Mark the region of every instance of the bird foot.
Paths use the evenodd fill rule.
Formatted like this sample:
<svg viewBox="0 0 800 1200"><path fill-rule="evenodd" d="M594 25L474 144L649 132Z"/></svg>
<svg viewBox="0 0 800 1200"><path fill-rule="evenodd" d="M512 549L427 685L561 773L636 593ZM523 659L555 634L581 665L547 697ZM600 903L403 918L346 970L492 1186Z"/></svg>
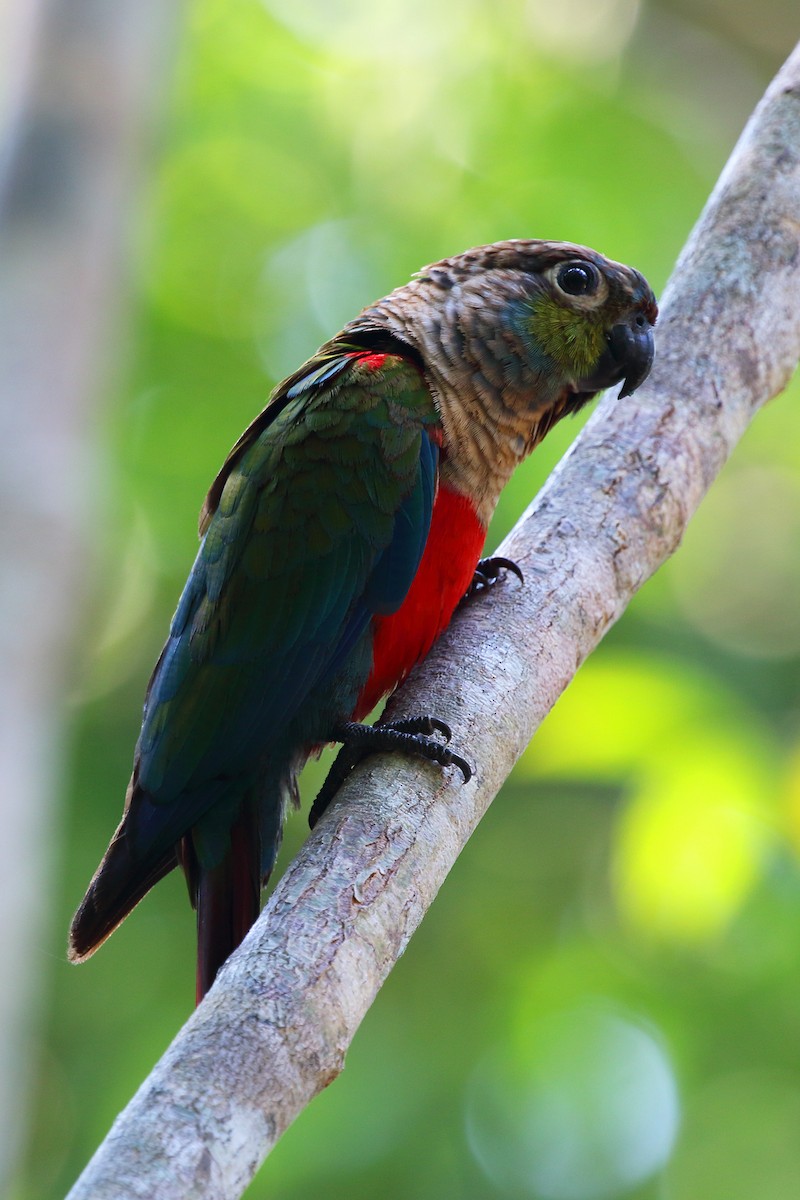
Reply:
<svg viewBox="0 0 800 1200"><path fill-rule="evenodd" d="M416 756L445 767L456 766L462 773L464 782L468 782L474 772L468 762L439 741L433 739L437 733L448 743L452 732L445 722L429 716L421 716L372 726L351 722L344 723L333 731L332 739L343 744L314 802L309 815L309 826L313 829L342 784L357 764L370 755L386 751L395 751Z"/></svg>
<svg viewBox="0 0 800 1200"><path fill-rule="evenodd" d="M503 576L503 572L510 572L518 578L520 583L524 583L524 577L521 568L512 560L500 556L481 559L476 566L472 581L462 600L466 600L479 593L484 592L494 585Z"/></svg>

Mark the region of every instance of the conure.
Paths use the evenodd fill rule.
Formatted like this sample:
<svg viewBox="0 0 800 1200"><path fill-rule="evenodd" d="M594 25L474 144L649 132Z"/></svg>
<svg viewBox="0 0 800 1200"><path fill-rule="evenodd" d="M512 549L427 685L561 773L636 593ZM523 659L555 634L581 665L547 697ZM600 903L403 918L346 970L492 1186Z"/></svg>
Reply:
<svg viewBox="0 0 800 1200"><path fill-rule="evenodd" d="M449 733L440 717L372 727L359 724L425 655L475 581L492 580L503 563L479 560L491 514L511 473L562 416L577 411L600 390L622 381L627 396L644 380L652 364L657 306L643 275L578 244L533 240L512 240L473 249L423 268L411 282L368 307L272 393L269 403L235 444L208 493L200 518L201 545L149 684L122 820L72 922L68 957L77 963L89 957L158 880L180 863L197 913L199 1000L258 915L261 889L275 865L288 800L297 801L297 774L308 757L328 742L343 742L343 750L312 813L316 819L343 776L363 754L393 746L471 771L436 735Z"/></svg>

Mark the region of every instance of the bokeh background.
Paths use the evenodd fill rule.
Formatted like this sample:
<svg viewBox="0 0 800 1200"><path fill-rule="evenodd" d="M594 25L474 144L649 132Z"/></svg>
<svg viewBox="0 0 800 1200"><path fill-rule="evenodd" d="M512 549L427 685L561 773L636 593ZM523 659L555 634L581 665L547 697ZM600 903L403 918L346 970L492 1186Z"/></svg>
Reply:
<svg viewBox="0 0 800 1200"><path fill-rule="evenodd" d="M751 108L799 33L795 0L189 0L180 19L136 203L127 261L128 320L101 393L93 450L91 568L83 577L64 713L62 780L47 920L30 951L37 964L40 1017L31 1055L27 1147L10 1194L17 1200L60 1198L192 1008L194 923L179 877L163 882L87 967L66 965L66 926L120 814L146 681L196 549L195 521L204 492L229 447L277 382L363 306L428 262L479 243L523 235L578 240L640 267L659 291ZM800 395L796 384L759 417L703 505L676 557L643 590L559 703L484 820L356 1037L343 1074L288 1131L247 1196L495 1200L786 1200L800 1189ZM513 523L578 430L563 423L508 486L489 537L491 547ZM281 862L294 853L305 834L305 814L291 817ZM314 764L305 777L306 804L325 768Z"/></svg>

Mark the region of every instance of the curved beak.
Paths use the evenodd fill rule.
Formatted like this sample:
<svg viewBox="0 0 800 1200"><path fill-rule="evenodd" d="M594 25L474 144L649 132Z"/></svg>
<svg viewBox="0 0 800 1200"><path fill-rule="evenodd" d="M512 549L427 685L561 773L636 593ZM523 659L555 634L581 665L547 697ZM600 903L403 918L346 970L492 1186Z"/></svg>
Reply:
<svg viewBox="0 0 800 1200"><path fill-rule="evenodd" d="M623 397L630 395L643 383L650 371L654 357L654 340L652 324L640 313L636 313L627 321L614 326L606 336L607 346L590 377L580 381L580 391L601 390L622 381L624 385L619 395Z"/></svg>
<svg viewBox="0 0 800 1200"><path fill-rule="evenodd" d="M640 315L629 324L623 324L613 327L608 337L609 350L624 370L624 384L619 397L630 395L643 383L650 371L654 357L654 342L653 327Z"/></svg>

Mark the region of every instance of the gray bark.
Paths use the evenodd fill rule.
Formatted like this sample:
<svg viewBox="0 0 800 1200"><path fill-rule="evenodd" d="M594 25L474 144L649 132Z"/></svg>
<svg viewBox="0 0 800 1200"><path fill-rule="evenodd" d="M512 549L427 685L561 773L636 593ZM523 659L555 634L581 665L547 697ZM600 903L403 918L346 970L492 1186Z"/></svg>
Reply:
<svg viewBox="0 0 800 1200"><path fill-rule="evenodd" d="M40 945L52 874L51 830L57 825L61 717L72 636L81 617L82 576L89 562L90 484L98 458L95 433L98 384L107 366L107 345L113 344L115 303L123 293L126 230L135 197L135 167L174 10L154 0L110 4L79 0L53 5L40 0L5 5L0 18L0 465L0 763L3 785L0 797L0 960L5 966L0 984L0 1194L6 1195L25 1108L28 1058L45 955L31 951Z"/></svg>
<svg viewBox="0 0 800 1200"><path fill-rule="evenodd" d="M454 746L468 748L478 770L467 786L458 775L397 757L374 759L356 772L282 879L256 926L112 1129L71 1193L71 1199L238 1197L275 1141L315 1094L339 1073L348 1045L392 965L409 940L466 841L541 721L584 660L638 589L675 549L693 512L757 409L786 385L800 355L800 46L757 108L680 259L663 299L655 368L646 386L624 402L608 396L499 552L517 560L527 573L524 587L511 582L467 606L390 706L394 716L430 710L452 724Z"/></svg>

